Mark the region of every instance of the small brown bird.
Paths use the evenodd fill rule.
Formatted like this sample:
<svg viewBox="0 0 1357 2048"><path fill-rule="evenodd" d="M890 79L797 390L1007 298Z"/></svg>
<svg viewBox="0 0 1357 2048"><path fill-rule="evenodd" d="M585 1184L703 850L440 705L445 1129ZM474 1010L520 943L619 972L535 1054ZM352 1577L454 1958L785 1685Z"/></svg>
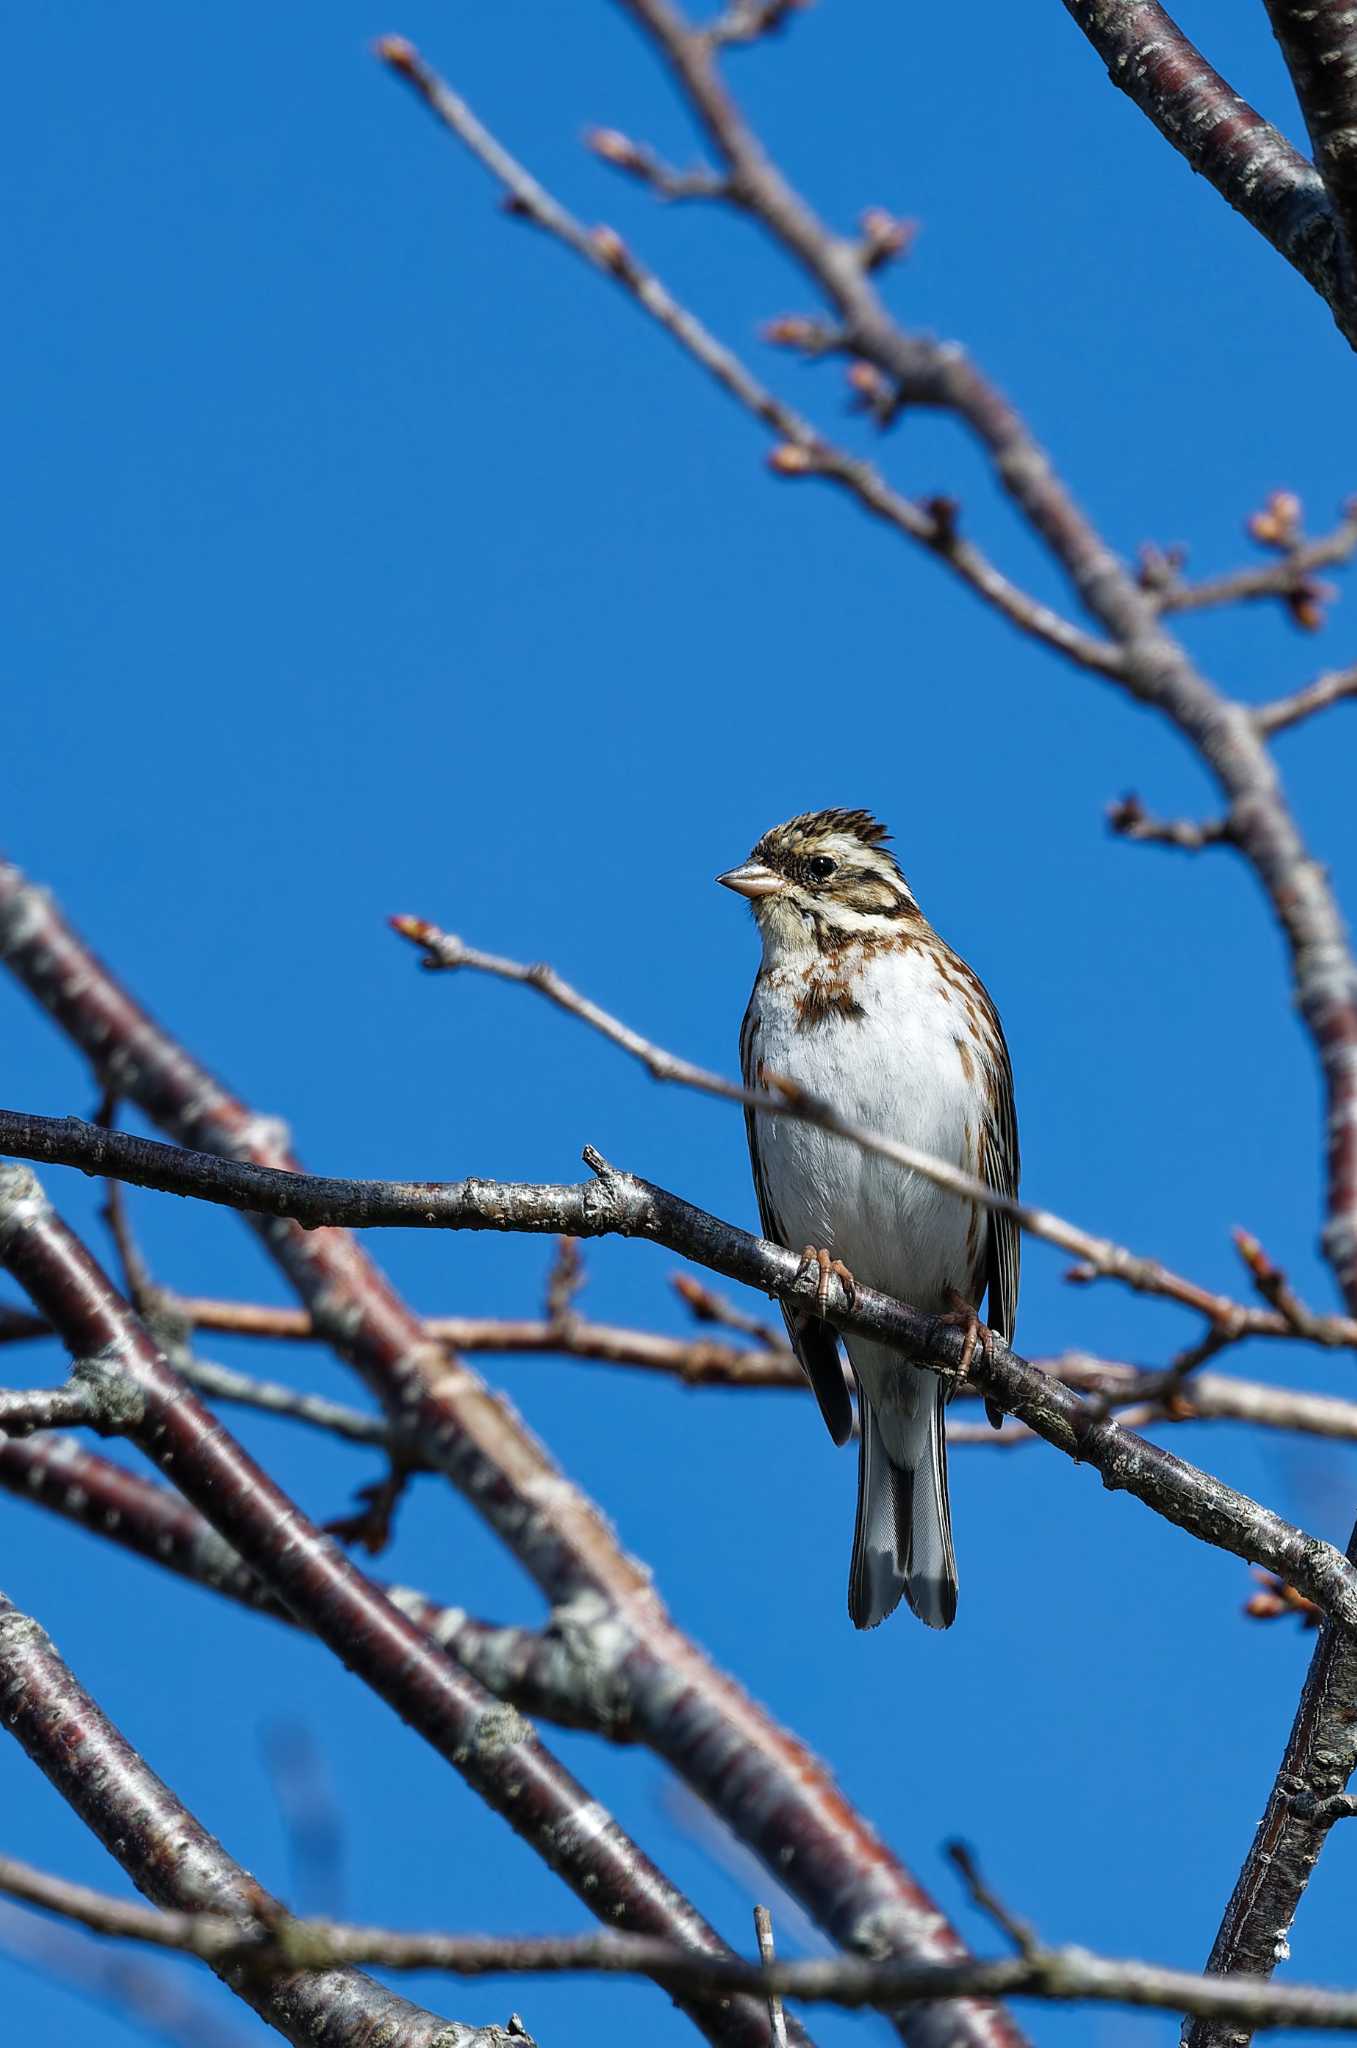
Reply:
<svg viewBox="0 0 1357 2048"><path fill-rule="evenodd" d="M886 829L863 810L832 809L800 816L763 834L746 863L717 878L750 900L764 953L740 1034L745 1084L759 1087L766 1071L795 1081L851 1120L959 1167L1006 1195L1018 1193L1019 1151L1010 1060L998 1015L981 981L929 926L889 850ZM1020 1238L1016 1223L805 1121L750 1111L746 1122L763 1232L830 1272L979 1329L977 1310L987 1289L989 1328L1011 1341L1019 1288ZM926 1625L946 1629L955 1618L957 1583L948 1501L944 1415L949 1383L878 1344L850 1335L845 1341L859 1395L859 1491L849 1588L849 1616L859 1629L878 1625L904 1597ZM784 1309L790 1337L837 1445L851 1435L852 1413L833 1327L818 1317Z"/></svg>

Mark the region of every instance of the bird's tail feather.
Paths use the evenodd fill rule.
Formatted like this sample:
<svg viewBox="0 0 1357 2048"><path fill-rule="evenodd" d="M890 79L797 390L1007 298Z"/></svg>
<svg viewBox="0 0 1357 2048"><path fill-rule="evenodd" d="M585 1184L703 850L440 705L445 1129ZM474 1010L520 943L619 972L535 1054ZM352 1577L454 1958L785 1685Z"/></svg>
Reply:
<svg viewBox="0 0 1357 2048"><path fill-rule="evenodd" d="M860 1393L859 1490L849 1586L849 1615L858 1629L874 1628L892 1612L904 1595L914 1613L928 1626L944 1630L952 1624L956 1614L957 1576L952 1542L947 1483L944 1384L939 1380L933 1395L913 1418L892 1415L892 1453L888 1453L874 1408Z"/></svg>

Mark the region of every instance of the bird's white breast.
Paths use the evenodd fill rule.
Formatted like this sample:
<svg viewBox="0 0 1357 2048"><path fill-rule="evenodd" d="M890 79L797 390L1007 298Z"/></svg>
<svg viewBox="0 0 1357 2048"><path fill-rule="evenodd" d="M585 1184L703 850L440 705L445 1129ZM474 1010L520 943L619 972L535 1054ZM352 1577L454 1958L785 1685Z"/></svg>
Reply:
<svg viewBox="0 0 1357 2048"><path fill-rule="evenodd" d="M926 948L917 945L870 954L840 971L862 1016L843 1006L803 1021L807 988L804 963L766 963L752 999L758 1025L750 1050L752 1064L789 1076L856 1122L973 1172L979 1171L981 1102L975 1063L968 1067L958 1040L967 1023ZM788 1244L824 1246L843 1259L858 1280L933 1311L946 1307L948 1288L974 1294L977 1248L983 1246L984 1221L967 1205L921 1178L802 1121L760 1115L757 1145L768 1194Z"/></svg>

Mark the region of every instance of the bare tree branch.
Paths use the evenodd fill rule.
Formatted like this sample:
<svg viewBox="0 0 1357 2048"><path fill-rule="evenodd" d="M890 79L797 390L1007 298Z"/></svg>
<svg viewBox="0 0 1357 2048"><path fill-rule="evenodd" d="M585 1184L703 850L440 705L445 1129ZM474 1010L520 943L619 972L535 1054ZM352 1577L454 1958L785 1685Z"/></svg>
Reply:
<svg viewBox="0 0 1357 2048"><path fill-rule="evenodd" d="M1128 95L1176 150L1301 274L1329 304L1342 333L1352 342L1357 334L1357 319L1342 266L1333 214L1320 173L1226 83L1155 0L1065 0L1066 9L1107 65L1111 82Z"/></svg>
<svg viewBox="0 0 1357 2048"><path fill-rule="evenodd" d="M73 1374L107 1431L124 1435L158 1463L279 1599L411 1725L607 1924L718 1953L729 1953L714 1931L544 1747L521 1715L495 1701L327 1541L194 1398L76 1240L58 1220L28 1169L0 1166L0 1260L60 1330L77 1361ZM766 2048L767 2012L754 1998L706 2000L679 1995L679 2001L710 2040L737 2048Z"/></svg>
<svg viewBox="0 0 1357 2048"><path fill-rule="evenodd" d="M281 1916L284 1908L238 1865L153 1773L78 1684L40 1627L0 1594L0 1720L148 1898L185 1913L228 1913L236 1924L264 1930ZM315 1974L290 1967L247 1980L225 1966L219 1974L278 2032L298 2048L365 2048L384 2027L407 2048L502 2048L507 2036L460 2026L412 2006L383 1987L344 1968Z"/></svg>
<svg viewBox="0 0 1357 2048"><path fill-rule="evenodd" d="M679 1057L637 1033L573 987L544 962L529 965L481 952L423 918L401 916L391 919L394 929L422 948L424 966L437 970L469 969L533 989L640 1061L652 1077L772 1114L804 1120L831 1131L965 1199L1014 1218L1025 1232L1059 1247L1080 1260L1079 1278L1113 1277L1140 1292L1170 1298L1207 1315L1213 1327L1246 1333L1251 1312L1121 1245L1072 1225L1048 1210L1010 1197L952 1164L932 1157L840 1115L833 1107L774 1075L768 1089L749 1088ZM1357 1318L1340 1318L1323 1326L1344 1331L1342 1342L1357 1340ZM1299 1323L1273 1304L1290 1334L1304 1334ZM0 1143L7 1144L9 1113L0 1111ZM1294 1304L1312 1333L1322 1322Z"/></svg>
<svg viewBox="0 0 1357 2048"><path fill-rule="evenodd" d="M102 1934L195 1955L214 1963L233 1961L255 1969L287 1962L315 1968L355 1961L394 1970L438 1970L460 1975L589 1973L666 1974L694 1991L737 1991L849 2007L889 2007L966 1993L1014 1995L1061 2003L1112 2003L1136 2008L1186 2010L1256 2027L1357 2031L1357 1992L1300 1985L1273 1987L1250 1977L1218 1978L1098 1956L1080 1948L1045 1948L1028 1932L1014 1957L922 1966L844 1958L780 1962L765 1953L757 1963L734 1957L706 1957L645 1937L619 1935L502 1937L471 1934L406 1933L321 1919L279 1917L268 1929L217 1913L165 1912L138 1906L55 1877L12 1858L0 1857L0 1889Z"/></svg>
<svg viewBox="0 0 1357 2048"><path fill-rule="evenodd" d="M508 192L514 211L552 235L597 271L614 280L738 402L781 439L770 460L777 474L825 477L855 497L865 510L928 549L1009 622L1079 665L1106 673L1118 667L1116 650L1017 587L956 529L955 520L935 506L916 503L894 491L873 465L836 447L806 418L776 396L668 290L655 273L641 264L611 227L586 228L566 211L479 122L467 104L433 73L406 39L389 35L377 45L377 55L416 90L432 113L464 142ZM703 189L706 197L730 194L729 181L717 177ZM634 160L654 163L649 152L619 136Z"/></svg>
<svg viewBox="0 0 1357 2048"><path fill-rule="evenodd" d="M1249 524L1254 537L1278 548L1278 559L1193 583L1182 578L1174 558L1149 551L1142 553L1141 583L1154 593L1161 613L1180 614L1276 597L1285 601L1296 624L1312 627L1319 623L1325 591L1315 580L1315 570L1349 563L1357 549L1357 513L1350 504L1331 533L1307 541L1297 526L1274 541L1267 540L1265 521L1274 515L1277 496L1295 504L1289 494L1275 494L1268 507Z"/></svg>
<svg viewBox="0 0 1357 2048"><path fill-rule="evenodd" d="M1107 814L1109 826L1115 835L1139 842L1166 845L1182 850L1195 851L1215 845L1228 844L1233 839L1229 819L1198 822L1186 820L1167 821L1156 819L1146 812L1138 797L1133 793L1109 805Z"/></svg>
<svg viewBox="0 0 1357 2048"><path fill-rule="evenodd" d="M308 1226L467 1228L465 1204L447 1193L456 1183L359 1182L234 1163L68 1118L47 1118L0 1109L0 1149L15 1157L82 1168L135 1184L300 1222ZM545 970L523 970L510 978L550 977L554 999L595 1022L615 1042L644 1046L643 1061L656 1076L729 1100L815 1123L975 1203L1012 1216L1025 1231L1074 1255L1080 1262L1071 1278L1111 1277L1145 1294L1170 1299L1203 1314L1211 1326L1234 1338L1252 1334L1304 1336L1321 1344L1345 1347L1357 1340L1357 1317L1318 1317L1297 1303L1298 1323L1279 1306L1260 1311L1214 1293L1152 1259L1068 1223L1049 1210L1011 1198L958 1168L843 1118L804 1092L749 1090L649 1045ZM505 1226L545 1231L552 1227L545 1211L541 1219ZM463 964L480 964L493 957L471 954Z"/></svg>
<svg viewBox="0 0 1357 2048"><path fill-rule="evenodd" d="M963 1958L966 1947L928 1893L846 1800L823 1764L716 1667L667 1615L649 1573L621 1550L606 1520L469 1368L426 1340L420 1324L349 1236L254 1216L260 1239L346 1360L360 1372L392 1418L417 1428L428 1453L541 1586L555 1609L573 1611L572 1651L590 1661L600 1684L618 1680L630 1702L636 1735L674 1768L842 1947L940 1962ZM62 920L49 898L0 861L0 955L103 1075L184 1143L286 1171L296 1169L280 1125L249 1112L140 1009ZM970 2003L946 2011L910 2010L899 2023L917 2048L1017 2048L1022 2038L1006 2013Z"/></svg>
<svg viewBox="0 0 1357 2048"><path fill-rule="evenodd" d="M181 1974L154 1957L126 1952L27 1909L0 1901L0 1955L44 1975L67 1992L114 2013L140 2036L166 2044L164 2048L257 2048L257 2032L251 2027L249 2041L235 2024L222 2021L181 1979Z"/></svg>
<svg viewBox="0 0 1357 2048"><path fill-rule="evenodd" d="M551 1354L669 1374L693 1384L805 1387L805 1379L789 1351L774 1342L747 1349L709 1338L682 1338L594 1321L573 1313L565 1319L434 1316L421 1319L424 1338L457 1351L492 1355ZM327 1335L303 1309L180 1295L161 1289L162 1312L187 1331L206 1330L224 1334L289 1341L327 1342ZM188 1365L175 1361L192 1384L215 1398L236 1399L286 1412L280 1396L305 1403L308 1419L319 1419L326 1402L279 1387L276 1404L270 1384L199 1359ZM0 1345L52 1336L50 1326L37 1316L0 1311ZM351 1433L356 1440L387 1441L391 1431L383 1424L381 1437L369 1437L356 1410L341 1411L355 1418ZM1351 1334L1334 1340L1357 1346L1357 1323L1352 1322ZM1279 1335L1286 1333L1279 1318L1273 1317ZM1346 1329L1346 1319L1330 1319Z"/></svg>
<svg viewBox="0 0 1357 2048"><path fill-rule="evenodd" d="M18 1390L0 1389L0 1435L14 1437L27 1435L35 1431L78 1425L89 1421L89 1406L82 1389L71 1385L55 1389Z"/></svg>
<svg viewBox="0 0 1357 2048"><path fill-rule="evenodd" d="M1291 77L1313 149L1315 166L1324 182L1336 224L1339 248L1336 253L1346 294L1351 295L1357 274L1357 27L1347 0L1264 0Z"/></svg>
<svg viewBox="0 0 1357 2048"><path fill-rule="evenodd" d="M1341 701L1357 696L1357 664L1349 668L1328 673L1294 694L1255 709L1253 716L1259 731L1265 735L1272 736Z"/></svg>
<svg viewBox="0 0 1357 2048"><path fill-rule="evenodd" d="M793 1253L750 1236L588 1153L596 1179L578 1186L495 1183L347 1183L181 1153L180 1190L212 1188L233 1205L304 1215L313 1227L349 1219L368 1227L394 1223L591 1236L616 1234L644 1236L715 1270L791 1302L811 1298L816 1284ZM1099 1470L1105 1485L1129 1491L1151 1508L1203 1540L1279 1573L1347 1627L1357 1626L1357 1572L1331 1546L1312 1538L1200 1470L1096 1415L1069 1388L1049 1379L996 1340L989 1354L972 1362L970 1375L980 1390L1070 1456ZM859 1285L850 1304L832 1296L824 1312L836 1326L888 1341L893 1349L944 1375L959 1373L964 1339L947 1323ZM104 1147L131 1145L176 1157L173 1149L96 1131ZM7 1171L21 1189L32 1177L13 1167Z"/></svg>
<svg viewBox="0 0 1357 2048"><path fill-rule="evenodd" d="M761 1337L756 1347L743 1349L705 1338L687 1339L587 1320L572 1312L568 1318L514 1319L435 1316L423 1319L424 1336L462 1351L500 1355L547 1354L638 1369L675 1378L683 1384L809 1393L808 1383L792 1352L763 1326L684 1272L674 1277L686 1300L702 1302L700 1316ZM1165 1368L1129 1365L1072 1352L1031 1362L1076 1390L1101 1396L1121 1410L1138 1406L1156 1423L1227 1420L1341 1440L1357 1441L1357 1400L1189 1368L1190 1378L1180 1372L1182 1359ZM398 1440L392 1425L355 1409L174 1353L175 1366L200 1392L300 1418L350 1440L387 1448ZM174 1294L160 1290L165 1313L182 1327L289 1341L325 1341L305 1310ZM1287 1291L1286 1314L1230 1304L1229 1328L1239 1316L1239 1336L1296 1337L1324 1346L1357 1347L1357 1320L1314 1314ZM52 1336L51 1327L40 1318L15 1316L15 1337ZM1002 1441L1001 1434L988 1429L968 1442ZM969 1383L956 1390L958 1401L979 1398ZM75 1401L69 1390L53 1390L52 1398ZM1166 1400L1166 1373L1177 1381Z"/></svg>
<svg viewBox="0 0 1357 2048"><path fill-rule="evenodd" d="M947 409L972 432L990 459L995 478L1122 654L1118 681L1131 697L1158 710L1193 747L1223 796L1234 842L1256 873L1288 948L1297 1006L1317 1055L1324 1084L1328 1146L1323 1246L1350 1313L1357 1314L1357 966L1326 872L1303 843L1253 711L1211 686L1162 624L1156 600L1120 562L1069 495L1025 422L955 344L943 345L899 328L876 293L859 247L830 232L777 168L728 93L711 43L671 0L618 0L663 58L729 181L730 202L756 221L814 282L837 317L845 347L886 379L889 406L926 405ZM1159 123L1327 297L1349 340L1357 333L1332 215L1318 175L1228 90L1158 7L1125 0L1113 7L1067 3ZM1293 1783L1313 1793L1317 1751L1335 1732L1330 1713L1309 1720L1306 1743L1289 1755ZM1270 1969L1278 1936L1276 1901L1299 1867L1285 1856L1269 1865L1275 1893L1254 1951ZM1320 1637L1315 1673L1325 1671L1348 1639L1332 1628ZM1254 1840L1250 1865L1267 1856L1267 1824ZM1340 1690L1357 1697L1357 1667ZM1241 1880L1244 1894L1256 1889L1256 1868ZM1347 1753L1341 1732L1330 1754Z"/></svg>
<svg viewBox="0 0 1357 2048"><path fill-rule="evenodd" d="M256 1612L301 1628L300 1622L205 1519L183 1497L93 1453L68 1438L38 1437L25 1442L0 1442L0 1488L60 1516L96 1536ZM544 1630L492 1625L407 1586L382 1584L388 1599L489 1691L525 1712L623 1744L636 1740L625 1690L588 1654L590 1629L599 1618L586 1599L553 1612Z"/></svg>
<svg viewBox="0 0 1357 2048"><path fill-rule="evenodd" d="M1119 649L1117 678L1132 697L1159 710L1194 747L1220 789L1238 846L1256 872L1288 946L1299 1011L1317 1053L1325 1088L1329 1142L1324 1245L1350 1312L1357 1314L1357 971L1326 873L1303 844L1250 708L1226 699L1199 675L1183 648L1164 630L1154 599L1110 550L1058 480L1044 451L1011 406L957 348L901 331L874 290L862 246L832 235L780 174L730 98L714 60L714 45L668 0L622 0L627 10L661 53L700 123L729 183L732 201L760 224L817 284L837 317L846 348L885 378L889 402L947 408L972 432L990 459L996 480L1060 566L1073 590ZM1244 123L1216 137L1217 155L1250 155L1256 193L1295 228L1297 191L1257 149L1257 124ZM631 261L617 236L603 236L599 267L626 269ZM91 1008L58 989L43 994L57 1012ZM798 470L814 468L814 451L790 442ZM956 532L955 512L937 515L943 536ZM1333 243L1326 207L1321 227L1327 255ZM183 1090L174 1090L173 1119L183 1119ZM1320 1658L1339 1633L1330 1629L1321 1640ZM1293 253L1305 238L1290 235Z"/></svg>
<svg viewBox="0 0 1357 2048"><path fill-rule="evenodd" d="M1337 904L1324 873L1304 847L1272 762L1247 707L1225 698L1197 672L1183 647L1164 630L1154 598L1113 554L1061 484L1045 452L1007 400L974 367L960 348L904 332L887 312L858 247L832 234L771 160L725 87L712 43L670 0L618 0L659 52L727 173L731 204L757 221L819 288L842 321L846 345L888 378L900 402L947 409L969 428L990 458L995 477L1120 650L1114 676L1131 696L1159 710L1193 746L1226 798L1236 840L1264 888L1289 948L1299 1008L1319 1058L1328 1100L1329 1145L1326 1250L1350 1310L1357 1314L1357 1064L1348 1053L1357 1040L1357 971ZM562 212L429 69L408 43L388 39L381 52L438 112L434 96L448 94L450 125L512 192L526 179L543 219ZM630 261L616 236L608 262Z"/></svg>

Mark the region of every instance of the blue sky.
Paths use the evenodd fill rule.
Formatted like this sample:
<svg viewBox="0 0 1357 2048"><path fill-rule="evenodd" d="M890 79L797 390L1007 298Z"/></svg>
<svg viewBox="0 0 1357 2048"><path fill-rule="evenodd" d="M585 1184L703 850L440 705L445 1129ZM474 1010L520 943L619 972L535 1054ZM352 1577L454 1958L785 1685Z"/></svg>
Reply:
<svg viewBox="0 0 1357 2048"><path fill-rule="evenodd" d="M0 511L10 582L3 842L183 1039L259 1107L287 1114L309 1164L351 1174L576 1178L584 1143L745 1225L755 1216L738 1114L666 1091L522 991L421 975L383 920L412 909L493 950L545 958L646 1032L728 1071L756 952L747 917L711 883L771 823L808 805L867 804L887 819L924 908L989 981L1014 1049L1027 1190L1043 1203L1232 1290L1231 1225L1247 1224L1319 1303L1317 1082L1258 890L1228 854L1190 861L1109 841L1102 808L1129 787L1170 815L1210 801L1176 737L1104 686L1021 641L922 559L823 488L769 477L762 437L618 294L498 209L490 186L370 58L375 33L406 32L584 219L610 221L784 392L857 447L839 371L775 357L756 328L808 295L749 229L705 208L660 208L580 150L585 125L614 123L685 162L695 145L662 76L617 7L528 4L122 9L74 0L11 20L3 122L12 311L3 335L8 485ZM1050 1936L1190 1966L1202 1961L1280 1754L1312 1639L1240 1619L1249 1577L1043 1447L953 1458L961 1614L941 1639L903 1620L859 1638L843 1612L854 1473L802 1399L686 1392L594 1366L495 1360L490 1373L653 1566L677 1617L811 1743L973 1939L987 1943L939 1849L963 1833L1012 1902ZM963 340L1019 403L1114 545L1184 541L1199 573L1246 559L1242 520L1273 486L1297 488L1318 528L1355 486L1351 357L1322 305L1117 96L1059 5L928 10L824 0L772 47L732 58L731 74L773 148L838 224L875 202L923 222L889 297L906 322ZM310 1727L348 1822L346 1911L395 1925L579 1927L584 1914L430 1754L321 1652L0 1499L7 1593L40 1617L108 1711L238 1857L286 1892L286 1846L260 1740L282 1718ZM552 1743L737 1943L766 1884L717 1854L648 1758L553 1733ZM541 1601L458 1499L423 1481L383 1568L494 1618L532 1619ZM1029 1247L1017 1338L1033 1356L1076 1344L1155 1363L1195 1332L1178 1311L1063 1283L1060 1256ZM547 1254L540 1242L385 1235L378 1254L426 1310L521 1314L539 1301ZM466 2019L521 2012L549 2048L642 2023L658 2047L692 2033L647 1985L428 1983L415 1993ZM1351 1453L1219 1429L1174 1444L1320 1533L1345 1540L1357 1494ZM1053 577L947 421L907 417L880 453L903 489L960 497L967 526L1018 579L1055 598ZM1268 609L1191 624L1209 673L1248 699L1273 695L1354 654L1351 599L1316 643ZM183 1290L283 1298L235 1219L142 1195L134 1213L160 1277ZM1354 900L1350 709L1278 745L1313 847ZM115 1887L117 1871L14 1748L0 1752L7 1850ZM87 1112L90 1080L16 989L0 983L7 1096L36 1111ZM1183 21L1242 92L1300 133L1262 10L1203 0ZM1298 1975L1349 1977L1356 1848L1336 1830L1293 1939ZM682 1330L665 1254L609 1243L588 1252L591 1312ZM243 1420L239 1430L317 1516L340 1512L373 1459ZM0 1958L0 1995L17 2031L54 2048L86 2038L86 2009ZM1031 2011L1039 2041L1172 2040L1172 2020ZM219 1343L210 1354L348 1392L334 1361ZM1349 1362L1274 1350L1238 1365L1342 1390ZM265 2030L207 1979L199 1994L245 2042ZM91 1229L97 1190L54 1172L53 1196ZM885 2037L882 2021L819 2016L822 2042ZM105 2015L109 2048L144 2038Z"/></svg>

